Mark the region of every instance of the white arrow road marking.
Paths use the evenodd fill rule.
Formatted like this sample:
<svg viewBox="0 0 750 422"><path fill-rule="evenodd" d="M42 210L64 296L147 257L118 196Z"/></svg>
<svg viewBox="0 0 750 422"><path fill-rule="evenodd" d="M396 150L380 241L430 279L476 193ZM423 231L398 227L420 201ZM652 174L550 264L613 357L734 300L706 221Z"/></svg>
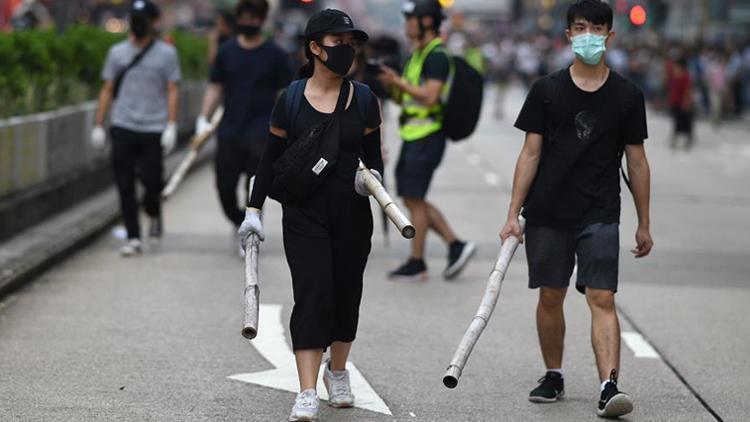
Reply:
<svg viewBox="0 0 750 422"><path fill-rule="evenodd" d="M647 358L656 359L660 358L659 354L655 351L651 345L643 338L641 334L634 332L622 332L621 335L628 347L633 351L636 358Z"/></svg>
<svg viewBox="0 0 750 422"><path fill-rule="evenodd" d="M280 390L298 393L299 385L294 356L291 349L287 344L281 319L282 305L268 304L261 304L259 315L259 332L257 337L251 342L262 356L275 367L275 369L254 373L239 374L227 377L230 379ZM347 362L352 390L355 397L355 406L364 409L392 416L390 409L351 362ZM321 399L327 400L328 396L321 377L318 381L317 389Z"/></svg>

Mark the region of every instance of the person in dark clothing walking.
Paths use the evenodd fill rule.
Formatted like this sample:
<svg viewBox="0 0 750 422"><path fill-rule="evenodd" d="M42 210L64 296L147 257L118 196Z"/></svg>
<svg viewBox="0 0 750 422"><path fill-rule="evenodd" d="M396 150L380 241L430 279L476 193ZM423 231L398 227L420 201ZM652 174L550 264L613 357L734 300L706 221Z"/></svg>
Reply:
<svg viewBox="0 0 750 422"><path fill-rule="evenodd" d="M309 61L301 72L302 79L293 83L278 99L271 118L270 138L260 163L246 216L238 232L244 243L252 233L262 240L264 236L259 212L267 195L278 191L278 168L273 165L297 144L314 135L321 122L330 122L322 132L327 144L337 145L334 166L326 170L327 161L319 160L307 177L327 171L319 186L302 198L295 196L282 199L284 248L292 277L294 300L290 329L300 383L300 390L290 416L291 421L317 420L319 406L316 386L323 353L330 346L330 359L325 366L323 378L329 394L329 404L335 407L351 407L354 401L345 364L357 332L364 271L371 248L373 223L366 189L358 167L360 158L377 178L384 171L379 141L381 120L377 98L365 85L351 82L344 78L353 64L356 42L367 41L367 34L354 28L350 17L338 10L326 9L311 17L304 31L306 55ZM298 109L287 107L297 98Z"/></svg>
<svg viewBox="0 0 750 422"><path fill-rule="evenodd" d="M686 140L685 149L692 149L694 140L693 127L694 114L693 109L693 82L691 76L688 71L686 58L679 58L674 64L668 80L668 102L673 119L673 132L670 144L672 149L677 149L678 137L685 134Z"/></svg>
<svg viewBox="0 0 750 422"><path fill-rule="evenodd" d="M178 84L181 77L178 56L174 47L158 39L154 28L160 14L156 5L147 0L135 0L131 8L131 33L129 39L114 45L109 51L102 73L103 85L99 95L99 105L96 116L96 125L91 134L91 144L98 148L104 148L106 136L103 126L109 106L113 101L110 132L112 139L111 161L115 180L120 198L121 213L127 230L128 241L119 250L124 257L140 254L142 247L135 184L137 176L145 187L144 208L150 219L149 237L156 241L162 236L163 228L160 195L163 183L163 154L168 154L175 144L177 136Z"/></svg>
<svg viewBox="0 0 750 422"><path fill-rule="evenodd" d="M235 35L235 15L233 10L229 9L223 9L218 11L215 18L214 25L209 34L208 57L208 61L212 66L214 62L219 50L224 43L232 39Z"/></svg>
<svg viewBox="0 0 750 422"><path fill-rule="evenodd" d="M532 85L515 125L527 134L516 167L507 221L500 234L504 242L512 235L522 239L519 217L522 206L526 224L526 252L529 270L529 288L540 288L537 310L537 327L546 373L529 395L529 400L536 403L553 403L564 396L564 379L562 365L565 325L563 306L571 276L577 263L576 289L585 295L591 314L591 336L601 388L597 414L602 417L618 417L633 411L632 398L618 389L618 377L620 366L620 328L615 302L618 280L621 157L625 155L639 224L635 237L637 245L632 251L636 258L647 257L653 245L649 224L650 171L643 144L647 136L646 117L643 93L633 84L609 69L605 64L604 53L615 34L612 30L613 12L608 4L600 0L577 0L570 5L567 15L567 34L576 58L571 66L540 79Z"/></svg>
<svg viewBox="0 0 750 422"><path fill-rule="evenodd" d="M238 203L237 185L243 173L246 177L246 187L255 172L266 142L271 111L278 92L286 86L292 78L291 65L286 53L272 41L268 39L260 32L269 11L268 1L264 0L241 0L236 7L236 26L237 36L226 41L221 47L212 68L209 85L204 96L202 111L196 122L196 132L201 133L211 126L208 121L221 100L224 105L224 115L217 131L218 144L215 161L216 186L224 213L235 227L239 227L245 216Z"/></svg>

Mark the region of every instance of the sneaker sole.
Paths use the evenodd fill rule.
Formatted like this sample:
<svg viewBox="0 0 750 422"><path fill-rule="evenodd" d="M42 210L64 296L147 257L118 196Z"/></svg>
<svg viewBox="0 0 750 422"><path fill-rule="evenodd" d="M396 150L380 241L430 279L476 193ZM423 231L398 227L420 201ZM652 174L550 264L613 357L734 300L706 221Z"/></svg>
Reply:
<svg viewBox="0 0 750 422"><path fill-rule="evenodd" d="M453 265L449 267L444 271L443 275L446 280L450 280L458 276L465 267L468 262L474 255L477 249L475 244L472 242L468 242L464 248L458 260Z"/></svg>
<svg viewBox="0 0 750 422"><path fill-rule="evenodd" d="M623 393L618 393L609 400L603 409L597 409L597 416L605 418L616 418L631 413L633 410L633 403L629 396Z"/></svg>
<svg viewBox="0 0 750 422"><path fill-rule="evenodd" d="M539 396L531 396L529 397L529 401L533 403L553 403L558 401L564 399L565 394L564 391L560 393L554 398L550 398Z"/></svg>
<svg viewBox="0 0 750 422"><path fill-rule="evenodd" d="M428 272L425 271L417 274L408 276L406 275L389 275L387 280L394 281L427 281L429 278Z"/></svg>
<svg viewBox="0 0 750 422"><path fill-rule="evenodd" d="M129 258L138 256L142 254L142 250L137 250L139 251L130 252L120 251L120 253L121 257L125 258Z"/></svg>

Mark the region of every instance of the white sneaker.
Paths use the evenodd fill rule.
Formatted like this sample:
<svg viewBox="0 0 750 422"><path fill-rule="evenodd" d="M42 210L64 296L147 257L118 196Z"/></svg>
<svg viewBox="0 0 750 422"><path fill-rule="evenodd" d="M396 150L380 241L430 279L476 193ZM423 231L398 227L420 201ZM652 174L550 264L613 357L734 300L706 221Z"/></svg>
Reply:
<svg viewBox="0 0 750 422"><path fill-rule="evenodd" d="M326 362L323 376L323 380L329 395L329 405L336 408L348 408L354 406L354 396L351 391L349 375L348 370L345 370L340 373L334 373L330 368L330 360Z"/></svg>
<svg viewBox="0 0 750 422"><path fill-rule="evenodd" d="M142 243L140 239L130 239L119 249L121 256L126 257L131 257L142 253Z"/></svg>
<svg viewBox="0 0 750 422"><path fill-rule="evenodd" d="M289 421L293 422L300 421L318 421L319 405L319 400L317 393L314 389L309 389L299 393L296 398L295 403L289 418Z"/></svg>

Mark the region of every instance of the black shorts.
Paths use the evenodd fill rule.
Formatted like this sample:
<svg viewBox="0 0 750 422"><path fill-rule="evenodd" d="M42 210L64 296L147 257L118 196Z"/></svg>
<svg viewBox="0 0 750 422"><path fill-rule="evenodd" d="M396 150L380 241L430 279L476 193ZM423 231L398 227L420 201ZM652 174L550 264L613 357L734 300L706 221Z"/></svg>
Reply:
<svg viewBox="0 0 750 422"><path fill-rule="evenodd" d="M416 141L403 143L396 169L397 194L402 197L415 198L425 198L435 170L442 160L446 145L446 135L441 131Z"/></svg>
<svg viewBox="0 0 750 422"><path fill-rule="evenodd" d="M619 223L595 223L580 229L561 229L531 225L527 225L525 235L525 246L529 270L529 288L549 287L558 288L567 288L577 260L578 265L576 287L583 294L586 287L617 291L618 283L619 248Z"/></svg>

